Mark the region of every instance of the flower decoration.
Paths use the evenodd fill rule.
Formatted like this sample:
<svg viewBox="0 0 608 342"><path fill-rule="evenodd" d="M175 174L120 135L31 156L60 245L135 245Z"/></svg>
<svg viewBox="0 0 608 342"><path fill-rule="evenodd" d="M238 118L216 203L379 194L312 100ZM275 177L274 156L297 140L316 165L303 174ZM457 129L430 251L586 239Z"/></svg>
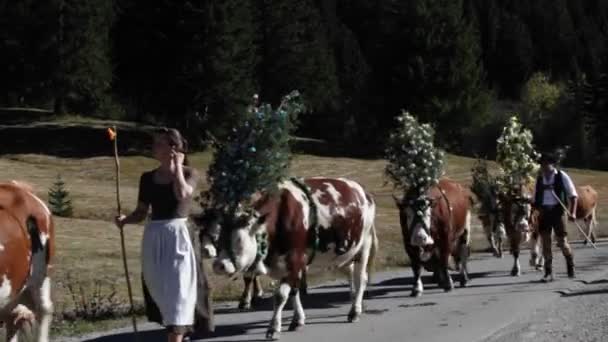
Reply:
<svg viewBox="0 0 608 342"><path fill-rule="evenodd" d="M443 174L444 152L434 147L434 129L428 124L420 124L415 117L405 110L397 119L397 128L390 134L386 151L388 162L385 172L393 183L395 187L401 190L407 198L413 199L423 197L431 186L437 184Z"/></svg>
<svg viewBox="0 0 608 342"><path fill-rule="evenodd" d="M532 143L533 137L531 132L523 127L516 116L512 116L507 124L503 129L501 136L497 140L497 161L500 167L500 173L497 180L498 182L499 191L504 194L516 191L523 185L529 184L533 179L539 168L537 161L540 156L535 150Z"/></svg>

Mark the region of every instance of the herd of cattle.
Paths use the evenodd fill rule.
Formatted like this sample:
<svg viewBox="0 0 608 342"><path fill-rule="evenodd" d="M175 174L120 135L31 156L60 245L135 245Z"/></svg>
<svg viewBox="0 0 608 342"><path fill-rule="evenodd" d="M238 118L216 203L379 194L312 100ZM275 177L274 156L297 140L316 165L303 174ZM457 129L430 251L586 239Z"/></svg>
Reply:
<svg viewBox="0 0 608 342"><path fill-rule="evenodd" d="M358 183L344 178L317 178L289 179L280 184L278 193L258 196L254 201L251 210L239 212L228 224L220 224L213 212L194 220L200 226L202 247L205 255L213 259L214 272L234 278L243 276L245 287L239 307L249 309L253 296L260 296L262 291L258 276L264 274L280 281L274 296L275 308L267 333L268 338L278 338L281 331L282 310L290 298L295 312L289 330L295 330L305 325L305 314L299 294L306 289L306 274L342 270L349 280L352 305L347 317L349 322L356 322L361 317L363 296L369 280L368 274L378 249L378 240L375 226L376 206L373 196ZM27 322L38 321L37 341L47 341L53 306L50 296L50 273L54 251L54 232L52 215L44 204L27 185L14 181L0 184L0 320L6 329L8 341L16 341L16 333ZM450 258L454 261L461 286L466 286L469 279L467 261L470 252L471 230L471 216L475 208L475 197L469 188L450 179L443 179L425 194L414 198L393 198L398 209L405 250L410 260L415 280L411 296L419 296L423 293L422 268L433 273L435 281L447 292L455 287L450 272ZM532 190L523 186L517 191L495 199L495 205L477 213L496 256L502 256L502 240L508 238L514 261L511 276L520 275L520 245L530 242L533 251L538 251L537 214L532 207ZM597 192L589 186L577 188L579 195L577 217L583 220L594 242L592 230L596 223ZM535 257L531 265L538 265Z"/></svg>

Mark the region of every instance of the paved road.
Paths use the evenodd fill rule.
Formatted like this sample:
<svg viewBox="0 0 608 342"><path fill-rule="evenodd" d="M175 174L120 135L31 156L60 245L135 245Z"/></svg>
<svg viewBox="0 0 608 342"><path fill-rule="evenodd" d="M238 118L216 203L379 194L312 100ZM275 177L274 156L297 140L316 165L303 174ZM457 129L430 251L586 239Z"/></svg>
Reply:
<svg viewBox="0 0 608 342"><path fill-rule="evenodd" d="M420 341L429 342L440 341L463 342L486 341L496 342L517 341L599 341L606 330L608 307L602 294L608 292L605 278L608 274L608 243L600 243L597 250L574 243L577 278L573 280L566 278L564 259L558 250L554 250L554 269L556 281L549 284L539 283L542 273L527 267L528 251L522 253L522 276L509 277L512 260L510 255L497 259L484 254L474 256L469 268L473 279L467 288L456 288L452 293L445 293L434 285L426 286L424 295L419 298L409 298L412 280L410 268L392 272L376 273L366 301L366 311L358 323L345 323L349 308L347 287L344 282L329 283L312 289L303 301L307 316L307 325L299 332L282 332L281 341L292 342L351 341ZM272 312L271 299L267 299L257 312L235 312L236 303L217 305L217 332L199 341L265 341L265 331ZM127 328L77 339L67 339L62 341L115 342L134 341ZM143 341L165 341L164 334L154 325L146 325ZM292 313L289 304L284 312L284 330L288 326ZM576 321L589 323L579 332L576 328ZM588 294L583 301L576 294ZM424 283L431 283L428 274Z"/></svg>

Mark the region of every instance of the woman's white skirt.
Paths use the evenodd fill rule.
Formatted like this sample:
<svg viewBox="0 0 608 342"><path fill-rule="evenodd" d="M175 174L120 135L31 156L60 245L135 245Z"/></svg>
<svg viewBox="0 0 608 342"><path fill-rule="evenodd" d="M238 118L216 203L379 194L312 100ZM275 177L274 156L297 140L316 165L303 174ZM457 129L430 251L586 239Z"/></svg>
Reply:
<svg viewBox="0 0 608 342"><path fill-rule="evenodd" d="M142 241L142 268L144 281L150 295L158 307L163 319L163 326L188 326L194 324L194 316L197 297L197 274L195 256L187 225L187 218L177 218L168 220L153 220L146 225Z"/></svg>

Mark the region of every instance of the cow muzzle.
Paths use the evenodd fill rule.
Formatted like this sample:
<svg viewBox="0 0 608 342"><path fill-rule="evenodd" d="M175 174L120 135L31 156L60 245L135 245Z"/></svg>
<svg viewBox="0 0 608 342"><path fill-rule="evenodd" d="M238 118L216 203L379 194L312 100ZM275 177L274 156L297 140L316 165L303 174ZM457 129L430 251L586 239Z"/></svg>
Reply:
<svg viewBox="0 0 608 342"><path fill-rule="evenodd" d="M218 258L220 259L216 259L213 263L213 269L216 274L229 276L237 272L234 264L227 258Z"/></svg>
<svg viewBox="0 0 608 342"><path fill-rule="evenodd" d="M210 258L215 258L217 255L217 251L210 239L208 237L204 236L201 244L202 254L203 258L212 259Z"/></svg>
<svg viewBox="0 0 608 342"><path fill-rule="evenodd" d="M528 242L530 238L531 232L529 223L526 219L522 219L522 220L518 222L516 226L517 230L521 234L523 242Z"/></svg>
<svg viewBox="0 0 608 342"><path fill-rule="evenodd" d="M433 239L427 231L421 227L415 228L411 236L410 242L412 246L419 247L424 247L429 246L434 244L434 240Z"/></svg>

